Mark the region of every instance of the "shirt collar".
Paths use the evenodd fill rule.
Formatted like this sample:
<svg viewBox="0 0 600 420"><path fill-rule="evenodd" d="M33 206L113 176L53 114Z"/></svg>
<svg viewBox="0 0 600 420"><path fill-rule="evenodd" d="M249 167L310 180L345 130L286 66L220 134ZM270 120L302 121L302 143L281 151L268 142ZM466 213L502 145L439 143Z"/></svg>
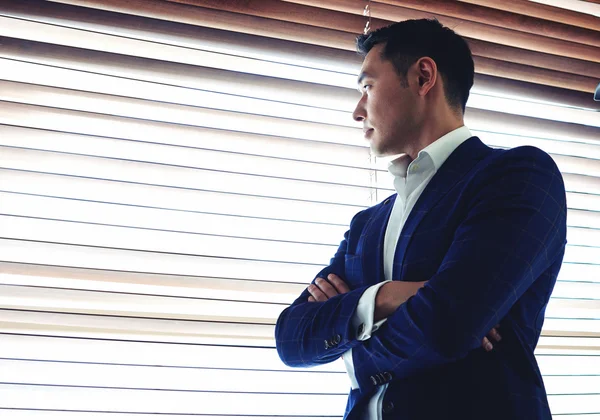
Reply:
<svg viewBox="0 0 600 420"><path fill-rule="evenodd" d="M436 172L443 165L448 158L461 144L472 136L472 135L468 127L463 126L446 134L419 152L419 156L422 153L428 153L434 164Z"/></svg>
<svg viewBox="0 0 600 420"><path fill-rule="evenodd" d="M448 158L461 144L472 136L471 132L465 125L452 131L441 137L419 152L415 161L421 160L427 156L431 157L436 173ZM411 163L409 155L402 155L389 163L388 168L389 172L395 177L406 177L408 167Z"/></svg>

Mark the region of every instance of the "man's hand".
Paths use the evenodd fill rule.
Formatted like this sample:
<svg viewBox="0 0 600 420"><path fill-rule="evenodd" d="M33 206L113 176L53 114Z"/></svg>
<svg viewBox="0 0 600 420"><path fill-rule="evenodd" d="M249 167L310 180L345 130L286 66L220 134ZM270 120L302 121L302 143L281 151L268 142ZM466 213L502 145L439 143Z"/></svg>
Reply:
<svg viewBox="0 0 600 420"><path fill-rule="evenodd" d="M402 304L411 297L415 295L420 288L424 286L427 282L410 282L392 281L382 286L379 290L376 296L374 321L376 322L388 317ZM497 343L502 339L497 330L500 325L496 325L482 340L482 347L488 352L493 350L493 342Z"/></svg>
<svg viewBox="0 0 600 420"><path fill-rule="evenodd" d="M420 282L391 281L385 284L378 290L375 301L375 306L374 321L377 322L390 316L397 308L411 297L415 295L419 289L425 285L426 281Z"/></svg>
<svg viewBox="0 0 600 420"><path fill-rule="evenodd" d="M497 325L487 334L487 336L483 338L482 342L482 346L485 350L489 352L489 351L493 350L493 343L491 342L497 342L501 341L502 338L497 329L501 326Z"/></svg>
<svg viewBox="0 0 600 420"><path fill-rule="evenodd" d="M330 298L337 295L349 292L350 290L346 283L339 277L334 274L329 274L327 280L322 278L317 278L314 284L309 285L307 290L312 295L308 297L308 302L325 302Z"/></svg>

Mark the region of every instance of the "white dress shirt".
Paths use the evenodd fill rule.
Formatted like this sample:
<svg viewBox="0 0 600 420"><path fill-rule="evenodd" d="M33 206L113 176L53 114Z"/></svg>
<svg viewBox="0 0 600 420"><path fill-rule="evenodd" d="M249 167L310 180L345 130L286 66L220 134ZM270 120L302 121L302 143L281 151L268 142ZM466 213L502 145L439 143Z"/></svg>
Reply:
<svg viewBox="0 0 600 420"><path fill-rule="evenodd" d="M384 275L385 281L372 286L366 290L359 301L355 314L352 320L359 341L366 341L386 320L374 323L375 298L378 290L384 284L393 280L392 274L395 252L402 229L416 202L431 179L455 149L472 136L470 130L464 125L440 138L419 152L417 158L411 162L409 155L403 155L390 163L388 170L394 177L394 186L397 196L389 218L384 238L383 259ZM365 420L381 420L383 400L388 383L380 386L369 402ZM344 361L353 389L358 388L352 356L352 348L344 353Z"/></svg>

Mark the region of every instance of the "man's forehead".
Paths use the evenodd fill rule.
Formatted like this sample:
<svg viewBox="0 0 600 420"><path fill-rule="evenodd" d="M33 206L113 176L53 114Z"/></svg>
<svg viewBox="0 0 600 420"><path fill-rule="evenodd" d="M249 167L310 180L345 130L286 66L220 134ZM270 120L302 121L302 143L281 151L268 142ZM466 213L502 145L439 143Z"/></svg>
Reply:
<svg viewBox="0 0 600 420"><path fill-rule="evenodd" d="M369 63L365 60L362 67L361 66L361 70L357 79L357 83L359 84L366 78L374 78L376 75L376 69L373 63Z"/></svg>
<svg viewBox="0 0 600 420"><path fill-rule="evenodd" d="M375 74L375 64L381 60L381 48L383 48L383 44L377 44L372 48L366 56L361 67L361 71L360 72L358 81L360 82L364 77L373 77Z"/></svg>

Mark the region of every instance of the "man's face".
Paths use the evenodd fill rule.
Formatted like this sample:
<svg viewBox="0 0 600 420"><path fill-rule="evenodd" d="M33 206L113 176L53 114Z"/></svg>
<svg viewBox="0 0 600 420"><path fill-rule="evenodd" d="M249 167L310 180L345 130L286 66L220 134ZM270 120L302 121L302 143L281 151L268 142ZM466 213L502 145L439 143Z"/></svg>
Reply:
<svg viewBox="0 0 600 420"><path fill-rule="evenodd" d="M362 95L353 114L355 120L363 123L364 136L370 143L371 148L376 156L386 156L404 153L408 152L407 147L409 142L414 142L418 134L419 120L418 97L414 88L408 84L410 79L405 80L397 73L391 61L380 58L384 44L378 44L373 47L364 60L359 78L359 89Z"/></svg>

